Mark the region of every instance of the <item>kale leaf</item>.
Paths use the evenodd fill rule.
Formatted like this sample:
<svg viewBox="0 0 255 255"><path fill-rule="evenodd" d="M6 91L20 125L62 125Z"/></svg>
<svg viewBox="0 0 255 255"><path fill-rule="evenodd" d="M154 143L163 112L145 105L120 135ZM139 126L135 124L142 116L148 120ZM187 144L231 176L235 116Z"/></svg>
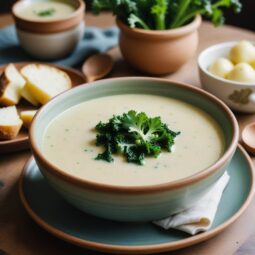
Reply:
<svg viewBox="0 0 255 255"><path fill-rule="evenodd" d="M95 14L99 14L103 10L109 10L126 24L133 28L140 28L154 30L162 30L180 27L190 22L196 15L200 14L209 18L216 26L224 23L224 9L231 8L237 13L241 11L242 6L240 0L93 0L92 4L92 8Z"/></svg>
<svg viewBox="0 0 255 255"><path fill-rule="evenodd" d="M96 126L97 135L96 140L96 146L103 146L106 150L102 153L97 155L96 160L104 160L108 162L113 162L113 154L120 153L124 155L129 163L130 162L142 165L145 163L145 157L147 156L158 157L163 150L170 152L174 143L175 137L181 132L175 132L169 129L167 125L161 121L160 117L149 118L144 112L137 113L137 112L133 110L123 114L122 115L114 116L106 123L99 122Z"/></svg>

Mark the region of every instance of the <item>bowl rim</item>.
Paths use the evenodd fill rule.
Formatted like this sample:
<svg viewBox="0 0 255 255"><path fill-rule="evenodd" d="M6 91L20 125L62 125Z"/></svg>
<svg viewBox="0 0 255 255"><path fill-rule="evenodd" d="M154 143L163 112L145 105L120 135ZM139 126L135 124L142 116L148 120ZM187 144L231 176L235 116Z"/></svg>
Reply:
<svg viewBox="0 0 255 255"><path fill-rule="evenodd" d="M210 46L201 51L197 59L197 63L200 69L203 72L208 76L214 79L225 83L229 85L249 86L255 86L255 82L240 82L232 80L228 80L217 76L213 74L208 71L204 64L202 64L202 59L204 56L205 55L211 52L216 51L219 49L226 48L230 46L232 46L241 41L239 40L232 40L234 41L229 41L216 44ZM255 42L249 40L249 42L251 42L255 47ZM222 56L223 58L225 57L223 56Z"/></svg>
<svg viewBox="0 0 255 255"><path fill-rule="evenodd" d="M132 28L127 25L121 20L118 18L116 18L116 23L119 28L120 29L125 32L131 35L143 37L148 38L156 38L160 39L165 38L173 38L183 36L192 32L196 31L201 24L202 20L201 15L197 14L192 21L187 24L177 28L161 30L148 30L140 28Z"/></svg>
<svg viewBox="0 0 255 255"><path fill-rule="evenodd" d="M20 5L21 5L26 2L31 2L31 0L19 0L13 4L12 7L11 11L12 15L13 16L17 27L19 27L21 30L33 33L52 33L64 31L69 29L79 24L83 19L86 6L85 2L82 0L71 0L76 3L77 3L77 7L74 12L71 13L65 17L51 20L45 20L45 21L26 18L20 16L16 9Z"/></svg>
<svg viewBox="0 0 255 255"><path fill-rule="evenodd" d="M76 177L64 171L49 161L45 157L37 145L35 134L35 127L41 113L42 113L48 108L54 106L55 99L67 94L71 91L81 89L81 85L63 92L55 97L46 104L40 108L33 119L29 132L29 138L32 152L37 162L39 161L40 165L48 172L55 176L59 177L64 180L69 182L69 184L73 184L88 189L97 190L95 191L101 190L109 192L132 193L141 193L162 192L184 187L188 185L191 185L196 183L211 175L226 164L235 151L238 143L239 135L239 127L236 119L232 111L228 108L226 104L216 97L200 88L184 83L160 78L142 77L122 77L120 78L112 78L93 82L88 84L84 84L82 88L95 85L107 81L107 82L136 81L145 81L152 82L150 81L158 82L162 85L168 86L172 84L194 92L206 97L206 98L219 106L226 115L232 126L233 132L230 144L226 149L223 155L212 165L190 176L174 181L151 185L131 186L126 186L107 184L88 180Z"/></svg>

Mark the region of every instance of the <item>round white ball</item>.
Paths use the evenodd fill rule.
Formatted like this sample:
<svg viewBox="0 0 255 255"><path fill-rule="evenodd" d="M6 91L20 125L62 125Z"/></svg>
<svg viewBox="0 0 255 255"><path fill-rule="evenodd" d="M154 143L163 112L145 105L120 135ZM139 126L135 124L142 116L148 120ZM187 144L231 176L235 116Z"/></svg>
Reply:
<svg viewBox="0 0 255 255"><path fill-rule="evenodd" d="M251 65L255 71L255 60L251 62Z"/></svg>
<svg viewBox="0 0 255 255"><path fill-rule="evenodd" d="M241 41L230 50L229 57L231 61L235 64L242 63L250 63L255 60L255 48L253 44L247 41Z"/></svg>
<svg viewBox="0 0 255 255"><path fill-rule="evenodd" d="M223 78L225 78L228 73L234 68L234 66L231 61L225 58L218 58L211 64L209 68L209 72L210 72L216 76Z"/></svg>
<svg viewBox="0 0 255 255"><path fill-rule="evenodd" d="M238 63L233 69L226 77L227 79L236 81L241 82L254 82L255 84L255 72L251 65L250 65L246 63Z"/></svg>

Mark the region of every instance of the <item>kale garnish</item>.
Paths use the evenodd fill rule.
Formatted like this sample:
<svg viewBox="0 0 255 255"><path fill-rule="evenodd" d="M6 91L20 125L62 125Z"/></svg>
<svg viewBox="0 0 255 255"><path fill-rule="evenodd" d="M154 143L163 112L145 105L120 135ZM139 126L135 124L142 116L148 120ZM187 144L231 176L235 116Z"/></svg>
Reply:
<svg viewBox="0 0 255 255"><path fill-rule="evenodd" d="M104 146L105 150L103 153L97 155L96 160L104 160L108 162L113 162L113 154L120 153L126 157L127 161L141 165L145 164L145 157L147 156L158 157L163 150L170 152L174 143L175 137L181 133L179 132L175 132L169 129L169 128L166 124L162 122L160 117L149 118L144 112L137 113L137 112L133 110L123 114L122 115L114 116L106 123L99 122L96 126L97 135L96 140L96 146Z"/></svg>

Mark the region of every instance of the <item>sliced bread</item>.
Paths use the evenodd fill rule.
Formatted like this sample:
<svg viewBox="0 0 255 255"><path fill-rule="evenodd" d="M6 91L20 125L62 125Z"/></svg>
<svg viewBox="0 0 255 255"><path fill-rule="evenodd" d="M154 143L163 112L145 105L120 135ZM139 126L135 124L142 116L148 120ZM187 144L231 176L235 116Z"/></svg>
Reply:
<svg viewBox="0 0 255 255"><path fill-rule="evenodd" d="M71 88L72 85L70 77L64 72L54 67L46 65L40 64L30 64L25 66L21 69L21 73L25 79L27 83L27 88L30 92L36 99L38 101L42 104L46 103L52 98L58 94L66 90Z"/></svg>
<svg viewBox="0 0 255 255"><path fill-rule="evenodd" d="M30 92L27 85L25 85L21 92L21 96L27 101L32 104L32 105L37 106L40 104L36 99Z"/></svg>
<svg viewBox="0 0 255 255"><path fill-rule="evenodd" d="M13 64L9 64L5 69L0 78L0 104L7 106L16 105L19 101L21 97L21 92L26 83L24 79L20 74L19 72Z"/></svg>
<svg viewBox="0 0 255 255"><path fill-rule="evenodd" d="M21 111L20 113L20 117L23 122L23 124L26 128L30 128L29 127L37 111L35 110L29 110L27 111Z"/></svg>
<svg viewBox="0 0 255 255"><path fill-rule="evenodd" d="M6 107L0 108L0 140L7 140L15 138L19 132L20 129L22 125L22 120L20 119L15 106L8 106L10 107Z"/></svg>

